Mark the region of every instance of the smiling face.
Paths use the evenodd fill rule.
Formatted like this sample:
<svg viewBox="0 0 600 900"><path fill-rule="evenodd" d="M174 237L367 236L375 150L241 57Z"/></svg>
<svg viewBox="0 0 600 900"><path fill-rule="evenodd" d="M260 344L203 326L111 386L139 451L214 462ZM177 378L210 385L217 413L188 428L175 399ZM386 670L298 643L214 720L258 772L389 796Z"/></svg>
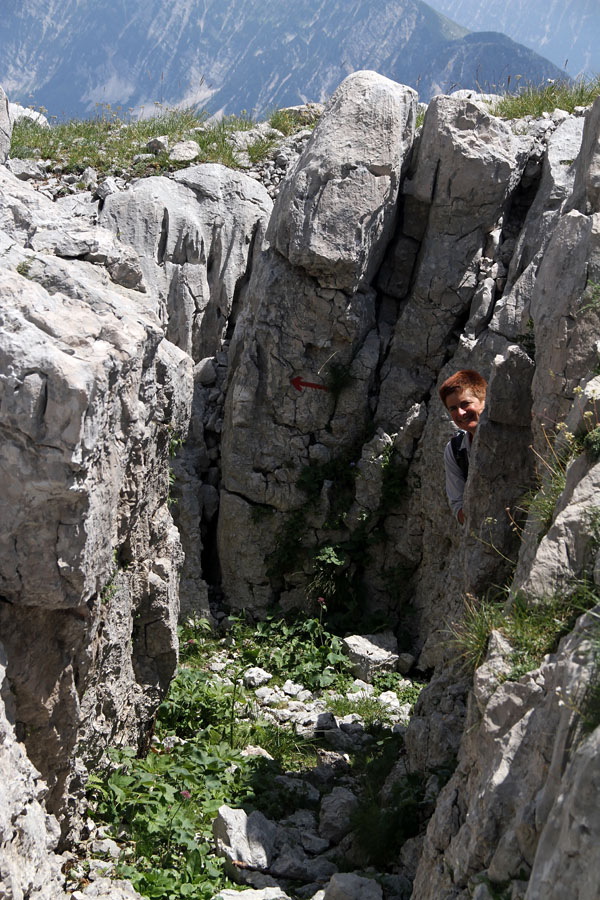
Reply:
<svg viewBox="0 0 600 900"><path fill-rule="evenodd" d="M447 409L455 425L459 428L467 432L473 437L479 421L480 415L483 410L485 405L485 400L478 399L473 391L466 388L457 390L447 395L445 401Z"/></svg>

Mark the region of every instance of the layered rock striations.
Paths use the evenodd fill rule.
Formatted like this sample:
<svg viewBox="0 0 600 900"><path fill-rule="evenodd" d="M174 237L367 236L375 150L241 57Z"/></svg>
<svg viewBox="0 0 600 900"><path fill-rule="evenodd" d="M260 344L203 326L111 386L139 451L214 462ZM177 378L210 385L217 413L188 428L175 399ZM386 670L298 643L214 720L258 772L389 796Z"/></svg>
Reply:
<svg viewBox="0 0 600 900"><path fill-rule="evenodd" d="M598 514L599 465L585 440L598 426L598 272L600 100L589 110L509 123L493 116L481 96L436 96L416 132L417 93L371 72L357 72L340 85L273 203L257 180L214 165L192 166L173 177L142 180L98 200L87 194L52 202L0 167L0 403L2 503L0 637L5 651L3 766L18 772L24 799L8 798L20 822L31 797L31 825L49 854L48 885L57 880L52 854L59 818L64 834L77 828L77 806L87 771L113 742L143 746L176 663L180 576L184 610L210 616L214 597L258 619L273 607L308 610L325 599L329 613L352 622L385 617L430 678L405 737L408 765L428 775L440 795L427 831L410 849L415 900L490 896L499 887L520 899L597 896L593 861L600 825L591 797L597 782L597 722L583 711L597 686L598 610L592 609L536 669L521 675L513 669L512 648L501 631L494 632L474 677L462 671L448 637L468 594L476 607L492 584L509 584L509 604L536 606L580 587L593 602L600 578ZM436 389L451 372L464 367L479 369L490 381L486 406L473 443L463 529L452 518L445 501L442 451L452 429ZM522 509L525 491L545 491L556 463L564 476L545 520ZM29 839L26 827L0 835L13 870Z"/></svg>

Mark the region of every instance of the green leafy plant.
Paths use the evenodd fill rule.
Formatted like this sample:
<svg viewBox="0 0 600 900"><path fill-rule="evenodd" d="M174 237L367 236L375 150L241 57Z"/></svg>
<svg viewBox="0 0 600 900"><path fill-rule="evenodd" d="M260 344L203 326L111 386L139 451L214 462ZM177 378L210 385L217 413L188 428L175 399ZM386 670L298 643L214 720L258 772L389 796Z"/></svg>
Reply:
<svg viewBox="0 0 600 900"><path fill-rule="evenodd" d="M328 364L325 374L325 385L330 393L336 401L344 389L350 386L354 380L352 375L350 366L333 360Z"/></svg>
<svg viewBox="0 0 600 900"><path fill-rule="evenodd" d="M266 667L275 678L284 681L290 678L302 684L310 690L314 690L347 680L351 665L343 651L341 639L327 630L319 618L299 618L289 621L272 617L250 629L242 620L234 620L231 639L241 660L246 664Z"/></svg>
<svg viewBox="0 0 600 900"><path fill-rule="evenodd" d="M124 832L135 847L136 865L119 864L117 874L131 879L137 890L147 897L206 898L215 888L215 883L224 882L222 863L212 853L211 823L221 803L237 798L239 802L252 793L244 777L239 753L222 744L207 749L192 740L150 753L145 759L136 759L133 748L110 752L114 769L106 776L92 775L87 784L95 816L123 839Z"/></svg>
<svg viewBox="0 0 600 900"><path fill-rule="evenodd" d="M367 753L364 759L358 761L358 768L362 775L362 794L360 802L351 819L353 828L357 836L357 845L361 847L366 863L380 867L387 865L389 860L397 856L401 846L407 839L416 835L423 829L427 815L425 796L426 776L421 772L412 773L407 770L403 776L397 780L392 789L389 804L382 804L380 792L389 774L399 758L401 739L397 736L387 736L381 738Z"/></svg>
<svg viewBox="0 0 600 900"><path fill-rule="evenodd" d="M225 739L232 704L231 687L214 681L210 673L193 668L187 668L181 670L170 686L169 692L159 709L157 716L158 735L173 733L185 739L194 738L201 730L213 727L219 730L221 740Z"/></svg>
<svg viewBox="0 0 600 900"><path fill-rule="evenodd" d="M583 447L594 461L600 460L600 425L594 425L585 435L582 440Z"/></svg>

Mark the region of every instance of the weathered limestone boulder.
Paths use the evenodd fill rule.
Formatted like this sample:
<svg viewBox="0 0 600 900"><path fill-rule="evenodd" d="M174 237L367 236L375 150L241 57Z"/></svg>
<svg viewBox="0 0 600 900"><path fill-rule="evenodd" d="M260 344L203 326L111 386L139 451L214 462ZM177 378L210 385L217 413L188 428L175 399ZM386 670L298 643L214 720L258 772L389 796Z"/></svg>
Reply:
<svg viewBox="0 0 600 900"><path fill-rule="evenodd" d="M522 197L535 191L535 198L528 209L522 228L518 231L522 203L516 202L502 233L503 239L496 252L501 265L506 270L506 282L502 295L498 300L489 327L514 340L527 333L531 298L539 264L551 238L555 227L570 198L578 168L574 163L580 151L585 121L583 117L566 117L549 136L541 163L528 175L532 163L530 159L520 187Z"/></svg>
<svg viewBox="0 0 600 900"><path fill-rule="evenodd" d="M369 71L359 71L346 78L331 98L303 154L283 185L268 231L268 239L290 262L318 280L321 285L354 291L363 279L369 282L377 269L395 220L395 205L402 171L414 133L417 96L415 91Z"/></svg>
<svg viewBox="0 0 600 900"><path fill-rule="evenodd" d="M351 830L351 814L357 809L358 801L356 795L346 788L336 787L324 797L321 803L319 818L319 835L335 844Z"/></svg>
<svg viewBox="0 0 600 900"><path fill-rule="evenodd" d="M289 896L279 887L267 887L259 890L247 889L244 892L244 900L289 900ZM240 891L227 889L218 893L212 900L239 900Z"/></svg>
<svg viewBox="0 0 600 900"><path fill-rule="evenodd" d="M12 133L12 121L10 116L8 99L2 87L0 85L0 165L4 163L8 157L10 148Z"/></svg>
<svg viewBox="0 0 600 900"><path fill-rule="evenodd" d="M198 143L193 140L188 140L186 141L180 141L174 145L169 155L169 159L172 161L181 162L189 162L193 161L198 157L200 150Z"/></svg>
<svg viewBox="0 0 600 900"><path fill-rule="evenodd" d="M216 164L205 164L180 170L172 179L161 177L138 181L131 189L107 196L100 214L100 222L137 253L144 281L155 310L165 323L167 337L199 363L211 358L214 380L207 376L206 365L195 373L192 421L189 435L178 436L185 440L174 461L173 510L181 535L185 558L181 587L182 610L210 616L205 575L210 550L201 557L207 541L211 546L218 505L220 438L224 385L227 375L226 359L220 359L222 342L231 335L239 311L245 307L248 278L261 245L273 203L263 186L250 177ZM209 568L208 578L217 578Z"/></svg>
<svg viewBox="0 0 600 900"><path fill-rule="evenodd" d="M600 211L600 98L596 98L592 107L586 115L585 124L580 156L577 162L576 173L572 199L569 205L584 214L589 215Z"/></svg>
<svg viewBox="0 0 600 900"><path fill-rule="evenodd" d="M276 826L257 810L248 816L242 809L233 809L225 805L219 808L218 814L213 823L213 833L218 854L225 857L232 864L241 863L243 867L260 870L267 870L272 862L276 831Z"/></svg>
<svg viewBox="0 0 600 900"><path fill-rule="evenodd" d="M224 586L231 605L262 611L275 595L268 561L290 510L302 505L305 497L296 485L301 468L310 463L325 462L346 446L356 443L370 419L369 398L381 350L376 325L375 293L365 284L372 274L369 261L382 252L393 220L397 188L413 130L414 93L369 72L348 78L321 118L313 141L300 158L278 198L268 233L278 250L266 250L254 266L245 309L237 323L230 350L233 370L227 396L221 443L223 487L217 539ZM328 248L311 247L305 259L295 255L308 222L314 239L332 242ZM346 189L356 190L364 179L371 187L349 217ZM319 168L329 153L333 155L335 176L318 192ZM288 581L284 605L299 605L294 577L300 585L307 577L301 572ZM325 520L330 499L324 495L315 519ZM361 116L376 116L366 133ZM336 378L343 390L326 385L330 378ZM303 380L318 386L304 389ZM369 105L378 98L378 111Z"/></svg>
<svg viewBox="0 0 600 900"><path fill-rule="evenodd" d="M353 672L356 677L368 682L372 682L374 676L379 672L396 670L398 659L398 643L393 633L389 631L371 635L351 635L343 639L343 643L353 668Z"/></svg>
<svg viewBox="0 0 600 900"><path fill-rule="evenodd" d="M0 644L0 778L3 786L0 796L0 895L7 897L35 897L41 900L63 900L66 896L62 889L63 881L61 870L63 860L54 853L60 836L60 829L55 818L47 813L43 803L47 789L39 774L29 761L22 745L16 739L14 731L14 702L6 675L7 658Z"/></svg>
<svg viewBox="0 0 600 900"><path fill-rule="evenodd" d="M324 896L324 900L381 900L383 895L381 886L374 880L351 873L341 873L333 876L327 886Z"/></svg>
<svg viewBox="0 0 600 900"><path fill-rule="evenodd" d="M542 896L548 900L558 900L568 895L575 900L594 900L598 893L598 873L600 865L599 844L597 837L600 832L600 822L597 803L600 773L600 729L596 728L593 734L579 745L568 763L556 798L541 834L525 898L531 900Z"/></svg>
<svg viewBox="0 0 600 900"><path fill-rule="evenodd" d="M138 255L146 283L156 298L156 310L167 324L167 337L197 361L214 354L225 334L234 303L241 303L255 245L260 241L273 204L264 188L253 179L217 164L204 164L181 170L171 179L160 177L139 180L127 191L110 194L106 199L99 218L100 224L117 234L120 241L132 247Z"/></svg>
<svg viewBox="0 0 600 900"><path fill-rule="evenodd" d="M10 118L13 124L21 119L25 119L48 128L49 124L47 117L40 112L32 108L25 107L18 103L9 102L9 112Z"/></svg>
<svg viewBox="0 0 600 900"><path fill-rule="evenodd" d="M130 882L119 879L113 879L106 877L100 877L89 883L80 891L73 892L71 895L71 900L81 900L84 898L91 900L142 900L141 896L133 887Z"/></svg>

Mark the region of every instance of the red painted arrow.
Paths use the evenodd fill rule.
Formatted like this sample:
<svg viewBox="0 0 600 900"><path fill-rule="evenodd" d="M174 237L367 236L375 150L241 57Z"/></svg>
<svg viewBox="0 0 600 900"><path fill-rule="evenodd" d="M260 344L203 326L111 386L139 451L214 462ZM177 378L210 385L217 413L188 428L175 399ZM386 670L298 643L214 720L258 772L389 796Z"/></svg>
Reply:
<svg viewBox="0 0 600 900"><path fill-rule="evenodd" d="M306 382L302 380L301 376L297 376L291 379L291 383L297 390L301 392L303 388L310 388L322 390L326 391L329 389L324 385L310 382Z"/></svg>

